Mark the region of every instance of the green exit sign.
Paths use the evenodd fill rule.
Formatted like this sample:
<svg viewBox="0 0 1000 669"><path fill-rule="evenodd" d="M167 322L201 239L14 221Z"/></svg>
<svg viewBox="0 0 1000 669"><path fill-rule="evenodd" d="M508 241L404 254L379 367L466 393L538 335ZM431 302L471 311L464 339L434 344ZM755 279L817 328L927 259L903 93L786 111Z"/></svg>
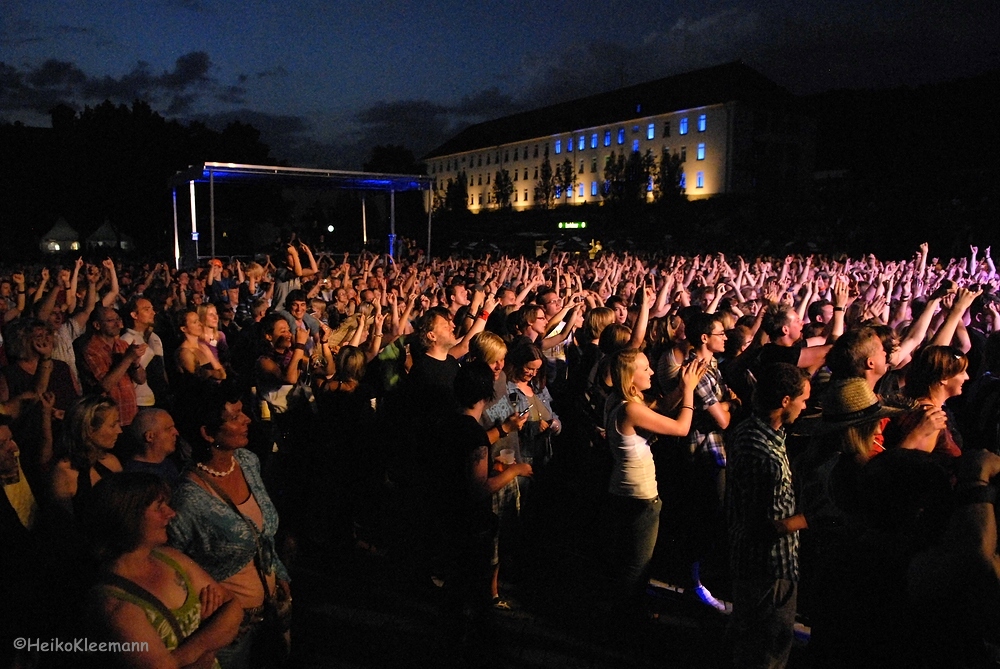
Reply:
<svg viewBox="0 0 1000 669"><path fill-rule="evenodd" d="M583 229L587 227L587 223L584 221L576 221L572 222L558 222L558 229Z"/></svg>

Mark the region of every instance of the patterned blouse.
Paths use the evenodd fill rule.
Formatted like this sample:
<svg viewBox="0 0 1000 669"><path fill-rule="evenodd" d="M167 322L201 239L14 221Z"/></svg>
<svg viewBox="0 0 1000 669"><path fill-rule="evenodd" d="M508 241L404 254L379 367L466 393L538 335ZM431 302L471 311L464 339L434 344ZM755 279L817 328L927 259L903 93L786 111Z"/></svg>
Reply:
<svg viewBox="0 0 1000 669"><path fill-rule="evenodd" d="M225 501L188 478L182 478L172 496L171 505L177 514L168 527L169 544L191 557L217 581L227 580L253 561L256 551L255 537L243 516L236 514ZM277 555L274 540L278 525L278 514L267 493L260 475L260 464L256 455L244 448L234 450L234 456L263 515L264 525L261 536L263 547L263 560L268 573L274 572L279 580L290 580L289 574Z"/></svg>

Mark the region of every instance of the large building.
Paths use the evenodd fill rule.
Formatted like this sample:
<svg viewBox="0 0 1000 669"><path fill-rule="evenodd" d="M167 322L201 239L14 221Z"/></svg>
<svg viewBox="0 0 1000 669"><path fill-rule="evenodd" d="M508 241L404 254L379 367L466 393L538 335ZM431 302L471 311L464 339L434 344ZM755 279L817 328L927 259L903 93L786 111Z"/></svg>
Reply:
<svg viewBox="0 0 1000 669"><path fill-rule="evenodd" d="M538 205L535 194L542 164L547 157L553 170L568 159L574 170L575 188L556 193L555 203L581 204L603 201L604 169L608 156L651 152L658 165L662 151L679 155L683 168L683 185L689 200L725 193L763 193L796 191L810 182L813 159L813 123L796 112L796 100L791 94L745 64L734 62L525 112L471 126L424 157L429 173L435 180L435 195L442 199L449 182L466 178L470 212L494 208L492 184L500 170L508 170L513 188L511 203L516 210Z"/></svg>

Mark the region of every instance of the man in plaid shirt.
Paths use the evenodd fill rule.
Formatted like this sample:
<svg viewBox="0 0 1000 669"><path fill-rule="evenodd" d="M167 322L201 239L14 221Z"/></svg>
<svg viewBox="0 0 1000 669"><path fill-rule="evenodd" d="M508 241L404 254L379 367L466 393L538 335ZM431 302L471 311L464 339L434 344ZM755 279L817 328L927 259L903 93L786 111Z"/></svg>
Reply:
<svg viewBox="0 0 1000 669"><path fill-rule="evenodd" d="M708 606L724 612L725 606L701 583L701 561L712 552L723 526L722 508L725 488L726 454L722 432L730 426L731 412L736 401L726 384L719 370L715 355L724 351L726 336L722 321L717 315L702 313L692 317L685 326L686 336L693 347L686 361L700 360L706 363L707 371L694 390L694 416L691 430L685 439L692 457L692 469L687 479L689 488L683 496L687 507L685 515L689 539L686 543L690 548L692 591L697 598Z"/></svg>
<svg viewBox="0 0 1000 669"><path fill-rule="evenodd" d="M810 393L810 382L802 371L788 363L776 363L762 368L754 394L752 416L741 423L731 436L726 501L730 546L730 566L733 578L733 597L734 667L785 667L791 647L797 600L799 530L807 527L804 516L796 513L796 503L785 445L785 427L795 421L804 408Z"/></svg>

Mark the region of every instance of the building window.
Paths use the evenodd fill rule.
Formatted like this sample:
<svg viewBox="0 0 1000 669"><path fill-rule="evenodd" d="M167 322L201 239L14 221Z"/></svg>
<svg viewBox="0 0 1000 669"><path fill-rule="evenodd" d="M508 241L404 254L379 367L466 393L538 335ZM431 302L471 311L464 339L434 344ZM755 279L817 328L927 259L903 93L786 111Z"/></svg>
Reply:
<svg viewBox="0 0 1000 669"><path fill-rule="evenodd" d="M534 145L534 149L533 154L534 158L537 158L538 156L538 145Z"/></svg>
<svg viewBox="0 0 1000 669"><path fill-rule="evenodd" d="M594 181L592 182L591 183L591 196L597 196L598 194L598 182Z"/></svg>
<svg viewBox="0 0 1000 669"><path fill-rule="evenodd" d="M704 187L704 172L698 171L696 174L696 188L700 189Z"/></svg>
<svg viewBox="0 0 1000 669"><path fill-rule="evenodd" d="M583 198L584 196L584 184L580 183L578 187L578 197Z"/></svg>
<svg viewBox="0 0 1000 669"><path fill-rule="evenodd" d="M585 150L586 146L586 139L584 135L580 135L578 138L578 150L582 151Z"/></svg>
<svg viewBox="0 0 1000 669"><path fill-rule="evenodd" d="M596 156L592 158L590 173L595 173L597 170L597 158Z"/></svg>
<svg viewBox="0 0 1000 669"><path fill-rule="evenodd" d="M705 160L705 143L699 143L697 147L697 160Z"/></svg>
<svg viewBox="0 0 1000 669"><path fill-rule="evenodd" d="M636 153L639 152L640 148L640 140L638 139L634 139L632 143L632 151Z"/></svg>
<svg viewBox="0 0 1000 669"><path fill-rule="evenodd" d="M558 186L555 186L554 193L555 199L557 199L561 198L562 194L562 190L561 186L556 185Z"/></svg>
<svg viewBox="0 0 1000 669"><path fill-rule="evenodd" d="M504 153L504 163L509 162L509 153L510 152L506 151ZM499 163L499 159L498 157L498 161Z"/></svg>
<svg viewBox="0 0 1000 669"><path fill-rule="evenodd" d="M478 158L478 162L477 166L481 167L483 164L483 160L482 155L479 155Z"/></svg>
<svg viewBox="0 0 1000 669"><path fill-rule="evenodd" d="M647 192L652 192L653 190L653 178L651 175L648 179L647 184Z"/></svg>
<svg viewBox="0 0 1000 669"><path fill-rule="evenodd" d="M671 136L671 121L664 121L663 137L666 138Z"/></svg>
<svg viewBox="0 0 1000 669"><path fill-rule="evenodd" d="M680 150L680 159L681 163L686 162L686 146L682 146Z"/></svg>
<svg viewBox="0 0 1000 669"><path fill-rule="evenodd" d="M528 194L529 192L526 188L523 192L523 200L524 202L528 202Z"/></svg>
<svg viewBox="0 0 1000 669"><path fill-rule="evenodd" d="M482 205L482 194L479 194L478 199L478 204L481 205Z"/></svg>
<svg viewBox="0 0 1000 669"><path fill-rule="evenodd" d="M516 202L518 201L519 192L515 190L514 193L513 201Z"/></svg>
<svg viewBox="0 0 1000 669"><path fill-rule="evenodd" d="M604 134L604 146L606 147L611 145L611 132L610 130L606 130Z"/></svg>
<svg viewBox="0 0 1000 669"><path fill-rule="evenodd" d="M450 171L451 171L451 163L450 159L447 163L447 170Z"/></svg>
<svg viewBox="0 0 1000 669"><path fill-rule="evenodd" d="M647 128L647 140L651 140L655 139L655 123L650 123Z"/></svg>
<svg viewBox="0 0 1000 669"><path fill-rule="evenodd" d="M554 147L554 152L557 156L561 153L562 144L561 140L555 140Z"/></svg>
<svg viewBox="0 0 1000 669"><path fill-rule="evenodd" d="M528 180L528 168L525 168L524 170L524 174L523 178L524 180Z"/></svg>
<svg viewBox="0 0 1000 669"><path fill-rule="evenodd" d="M581 158L580 167L577 174L581 174L585 172L585 161Z"/></svg>
<svg viewBox="0 0 1000 669"><path fill-rule="evenodd" d="M591 149L595 149L598 148L598 135L597 133L593 133L591 137L590 146Z"/></svg>
<svg viewBox="0 0 1000 669"><path fill-rule="evenodd" d="M476 185L482 185L482 174L478 175L478 184Z"/></svg>
<svg viewBox="0 0 1000 669"><path fill-rule="evenodd" d="M535 167L534 171L534 175L533 177L534 179L538 179L538 167Z"/></svg>
<svg viewBox="0 0 1000 669"><path fill-rule="evenodd" d="M491 162L491 156L488 154L487 153L486 160L486 165L489 166Z"/></svg>
<svg viewBox="0 0 1000 669"><path fill-rule="evenodd" d="M514 181L518 181L519 173L519 171L515 169L514 171L513 180Z"/></svg>
<svg viewBox="0 0 1000 669"><path fill-rule="evenodd" d="M632 128L632 133L634 134L638 134L640 130L640 126L638 125L634 125Z"/></svg>
<svg viewBox="0 0 1000 669"><path fill-rule="evenodd" d="M688 117L682 117L679 122L679 135L683 135L687 134L688 130Z"/></svg>
<svg viewBox="0 0 1000 669"><path fill-rule="evenodd" d="M679 182L679 186L682 188L686 188L686 173L682 172L680 178Z"/></svg>
<svg viewBox="0 0 1000 669"><path fill-rule="evenodd" d="M574 149L574 142L572 137L571 137L567 139L567 144L566 146L567 152L572 152Z"/></svg>
<svg viewBox="0 0 1000 669"><path fill-rule="evenodd" d="M490 173L487 173L486 178L486 184L489 185L490 183Z"/></svg>
<svg viewBox="0 0 1000 669"><path fill-rule="evenodd" d="M707 128L707 114L700 114L698 120L698 127L697 125L698 132L705 132Z"/></svg>

